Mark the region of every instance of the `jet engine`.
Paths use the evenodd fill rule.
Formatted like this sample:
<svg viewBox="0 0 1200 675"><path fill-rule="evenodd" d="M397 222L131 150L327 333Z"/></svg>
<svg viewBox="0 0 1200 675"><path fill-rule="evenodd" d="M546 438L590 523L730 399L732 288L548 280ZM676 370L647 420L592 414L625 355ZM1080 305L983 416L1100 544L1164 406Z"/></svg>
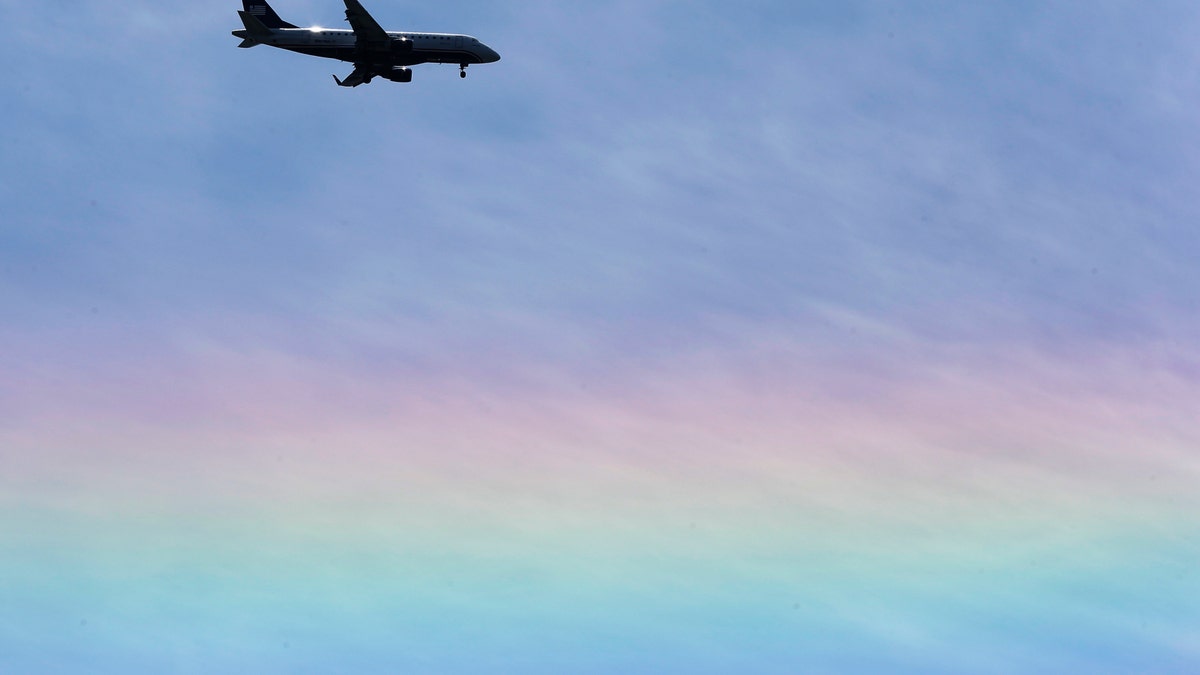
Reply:
<svg viewBox="0 0 1200 675"><path fill-rule="evenodd" d="M389 70L385 70L377 74L382 77L393 82L408 83L412 81L413 74L411 69L406 67L394 67Z"/></svg>
<svg viewBox="0 0 1200 675"><path fill-rule="evenodd" d="M408 38L400 38L392 40L390 47L393 53L402 54L410 53L413 49L413 41Z"/></svg>

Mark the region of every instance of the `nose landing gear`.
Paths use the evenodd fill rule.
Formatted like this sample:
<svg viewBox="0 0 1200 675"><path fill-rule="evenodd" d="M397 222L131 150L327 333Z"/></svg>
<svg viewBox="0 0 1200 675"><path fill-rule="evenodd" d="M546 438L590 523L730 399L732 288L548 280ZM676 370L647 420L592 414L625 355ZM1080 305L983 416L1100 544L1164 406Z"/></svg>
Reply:
<svg viewBox="0 0 1200 675"><path fill-rule="evenodd" d="M467 76L466 67L467 69L467 64L460 64L460 78L466 78Z"/></svg>

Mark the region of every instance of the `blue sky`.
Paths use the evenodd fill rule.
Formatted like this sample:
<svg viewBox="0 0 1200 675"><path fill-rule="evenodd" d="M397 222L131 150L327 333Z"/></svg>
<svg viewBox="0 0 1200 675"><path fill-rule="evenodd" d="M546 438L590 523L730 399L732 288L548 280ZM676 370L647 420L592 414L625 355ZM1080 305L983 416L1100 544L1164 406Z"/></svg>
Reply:
<svg viewBox="0 0 1200 675"><path fill-rule="evenodd" d="M522 579L562 652L540 661L539 636L471 627L484 643L514 646L512 658L469 663L430 619L430 663L448 654L461 672L504 666L705 670L688 649L711 644L709 670L989 672L1016 671L1187 671L1197 662L1196 514L1200 219L1200 11L1194 3L698 2L365 4L385 28L472 33L504 56L460 81L454 66L417 66L413 84L336 88L351 66L262 47L236 50L236 3L2 3L8 90L0 108L0 460L15 468L0 484L0 520L33 523L10 540L31 562L10 564L12 578L42 579L36 528L65 500L104 520L95 547L115 569L132 554L104 542L207 523L179 548L240 560L219 519L247 514L264 541L323 559L329 540L368 550L354 523L382 530L414 504L448 522L445 558L482 597L495 588L491 562L546 574ZM366 597L384 567L341 561L326 578L302 565L271 581L273 592L356 626L379 607L338 603L341 582ZM800 558L830 581L813 593L840 611L777 623L765 596ZM254 622L238 636L212 621L207 643L176 646L265 670L290 668L261 650ZM79 661L47 661L27 647L16 664L179 665L110 635L103 647L70 645ZM401 504L375 483L410 443L421 467L446 471ZM678 574L703 592L634 620L620 612L633 591ZM648 552L666 527L689 522L688 508L712 515L713 550L671 538L661 559ZM340 26L341 3L278 0L273 7L292 23ZM221 615L227 589L218 573L208 596L183 582L164 593ZM576 626L610 630L612 661L571 659L593 647ZM591 550L622 569L651 570L623 587L586 565ZM320 623L297 632L331 636L326 667L357 637ZM562 629L572 597L614 599ZM148 602L128 625L176 627ZM794 647L793 622L831 643ZM483 526L465 518L481 507L495 531L463 544ZM24 625L0 604L0 660L7 629ZM275 453L297 458L291 473L266 471ZM147 514L123 500L142 487L152 494ZM612 549L574 539L577 531L605 533ZM93 579L66 563L62 589ZM177 548L147 546L147 570ZM784 477L818 495L793 502ZM654 616L678 619L670 635L655 633ZM530 451L492 454L492 437ZM252 613L274 606L229 592ZM431 617L454 615L430 590ZM154 584L134 587L134 600L160 597ZM47 629L29 645L70 642ZM237 448L248 452L248 474L235 473ZM701 559L693 577L669 565ZM82 516L61 530L92 532Z"/></svg>
<svg viewBox="0 0 1200 675"><path fill-rule="evenodd" d="M1190 8L1184 4L967 7L948 4L759 4L739 8L651 3L590 7L538 3L508 10L467 4L442 11L385 5L371 8L386 25L471 32L496 45L506 59L460 83L450 68L423 67L413 87L328 88L341 64L265 49L229 50L229 9L134 2L117 8L86 3L60 5L49 17L31 7L6 10L16 95L5 104L4 200L13 219L4 267L12 303L34 323L62 321L46 314L68 307L180 320L213 306L321 317L342 287L378 287L359 309L365 318L399 304L469 321L520 321L518 313L558 322L638 319L703 329L706 315L807 323L814 306L835 306L950 339L999 332L1052 338L1059 330L1101 337L1165 329L1155 311L1191 303L1194 201L1187 191L1195 169ZM276 8L289 19L335 25L339 7L303 3ZM69 36L70 50L38 36L44 26Z"/></svg>

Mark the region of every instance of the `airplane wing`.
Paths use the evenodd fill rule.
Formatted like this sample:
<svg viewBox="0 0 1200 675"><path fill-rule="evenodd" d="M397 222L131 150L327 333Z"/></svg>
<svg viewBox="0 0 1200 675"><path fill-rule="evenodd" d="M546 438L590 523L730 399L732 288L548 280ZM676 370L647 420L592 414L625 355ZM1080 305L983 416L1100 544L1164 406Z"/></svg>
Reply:
<svg viewBox="0 0 1200 675"><path fill-rule="evenodd" d="M340 86L345 87L356 87L367 82L370 71L366 66L356 66L354 71L343 80L334 75L335 82Z"/></svg>
<svg viewBox="0 0 1200 675"><path fill-rule="evenodd" d="M366 50L388 50L391 40L387 33L363 7L358 0L344 0L346 7L346 19L350 24L356 37L358 48Z"/></svg>

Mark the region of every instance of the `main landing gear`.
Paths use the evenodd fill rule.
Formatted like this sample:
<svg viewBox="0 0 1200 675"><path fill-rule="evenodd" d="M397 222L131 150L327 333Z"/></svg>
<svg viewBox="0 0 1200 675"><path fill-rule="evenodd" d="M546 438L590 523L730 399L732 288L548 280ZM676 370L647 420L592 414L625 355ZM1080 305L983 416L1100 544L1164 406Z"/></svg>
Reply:
<svg viewBox="0 0 1200 675"><path fill-rule="evenodd" d="M460 64L460 78L466 78L467 76L466 67L467 69L467 64Z"/></svg>

